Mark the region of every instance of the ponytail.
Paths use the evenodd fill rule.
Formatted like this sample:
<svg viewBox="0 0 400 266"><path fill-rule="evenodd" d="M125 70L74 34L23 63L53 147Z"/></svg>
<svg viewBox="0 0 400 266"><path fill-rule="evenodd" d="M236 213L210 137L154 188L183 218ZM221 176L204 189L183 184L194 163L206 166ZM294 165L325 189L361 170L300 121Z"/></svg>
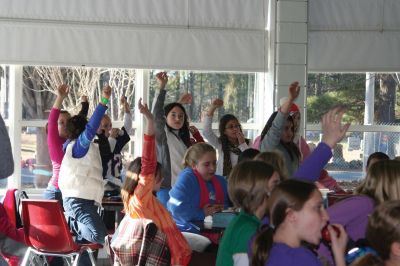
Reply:
<svg viewBox="0 0 400 266"><path fill-rule="evenodd" d="M252 255L250 265L253 266L264 266L269 254L273 244L273 239L274 229L267 225L262 227L260 232L256 235L252 244L251 245L251 249Z"/></svg>

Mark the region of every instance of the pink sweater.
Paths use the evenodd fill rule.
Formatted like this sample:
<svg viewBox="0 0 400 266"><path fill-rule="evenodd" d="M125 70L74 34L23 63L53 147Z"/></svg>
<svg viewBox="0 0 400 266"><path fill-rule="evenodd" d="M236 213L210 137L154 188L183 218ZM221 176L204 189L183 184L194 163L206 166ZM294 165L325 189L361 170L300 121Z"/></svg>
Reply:
<svg viewBox="0 0 400 266"><path fill-rule="evenodd" d="M58 119L60 114L60 110L52 107L48 120L48 134L47 139L50 158L52 162L53 175L49 182L51 184L58 189L59 189L58 185L58 181L61 163L63 159L64 154L63 149L63 143L67 140L59 136L58 127Z"/></svg>

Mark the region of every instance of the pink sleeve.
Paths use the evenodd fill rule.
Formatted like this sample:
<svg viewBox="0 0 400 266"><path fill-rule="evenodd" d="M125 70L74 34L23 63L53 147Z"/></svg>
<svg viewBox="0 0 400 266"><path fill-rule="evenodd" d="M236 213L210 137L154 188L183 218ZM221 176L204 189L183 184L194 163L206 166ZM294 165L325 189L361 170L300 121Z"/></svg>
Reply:
<svg viewBox="0 0 400 266"><path fill-rule="evenodd" d="M307 158L310 154L311 152L310 148L305 139L301 136L300 135L299 145L300 143L299 147L303 157L303 160Z"/></svg>
<svg viewBox="0 0 400 266"><path fill-rule="evenodd" d="M60 114L60 110L55 108L52 108L48 119L48 137L47 135L49 153L50 157L51 160L61 164L64 154L62 148L62 146L65 141L65 139L64 139L59 136L58 127L58 119Z"/></svg>

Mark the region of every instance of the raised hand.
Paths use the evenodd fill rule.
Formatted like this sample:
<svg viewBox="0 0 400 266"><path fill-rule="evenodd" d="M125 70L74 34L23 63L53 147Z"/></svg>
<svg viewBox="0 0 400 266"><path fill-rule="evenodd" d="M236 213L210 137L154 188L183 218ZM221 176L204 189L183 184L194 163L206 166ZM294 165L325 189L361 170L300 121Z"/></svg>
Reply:
<svg viewBox="0 0 400 266"><path fill-rule="evenodd" d="M88 97L86 95L82 95L80 98L80 101L83 102L88 102Z"/></svg>
<svg viewBox="0 0 400 266"><path fill-rule="evenodd" d="M296 82L291 83L289 87L289 94L288 99L292 102L299 96L300 90L299 82L295 81Z"/></svg>
<svg viewBox="0 0 400 266"><path fill-rule="evenodd" d="M164 89L168 81L168 76L166 72L160 72L156 74L156 77L159 83L160 89Z"/></svg>
<svg viewBox="0 0 400 266"><path fill-rule="evenodd" d="M195 134L199 131L198 128L193 125L190 125L189 128L190 133L193 135Z"/></svg>
<svg viewBox="0 0 400 266"><path fill-rule="evenodd" d="M332 148L339 142L343 139L351 123L342 124L342 118L345 112L345 108L341 107L336 107L327 112L322 118L322 131L323 135L322 137L322 141Z"/></svg>
<svg viewBox="0 0 400 266"><path fill-rule="evenodd" d="M116 128L112 128L110 132L110 137L115 138L117 138L119 134L120 130L121 129Z"/></svg>
<svg viewBox="0 0 400 266"><path fill-rule="evenodd" d="M191 104L192 102L192 95L189 93L185 93L181 95L179 101L178 99L178 103L185 104Z"/></svg>
<svg viewBox="0 0 400 266"><path fill-rule="evenodd" d="M143 114L147 120L152 120L153 118L153 116L149 109L147 104L142 104L142 98L140 98L138 104L138 108L141 114Z"/></svg>
<svg viewBox="0 0 400 266"><path fill-rule="evenodd" d="M108 85L107 85L103 87L102 93L102 97L107 98L105 99L110 99L111 95L111 91L112 91L111 87Z"/></svg>
<svg viewBox="0 0 400 266"><path fill-rule="evenodd" d="M218 108L222 107L224 103L222 99L217 98L217 99L212 100L212 107Z"/></svg>
<svg viewBox="0 0 400 266"><path fill-rule="evenodd" d="M68 85L64 84L63 84L58 87L56 92L58 97L61 97L62 99L66 98L69 92L69 88Z"/></svg>

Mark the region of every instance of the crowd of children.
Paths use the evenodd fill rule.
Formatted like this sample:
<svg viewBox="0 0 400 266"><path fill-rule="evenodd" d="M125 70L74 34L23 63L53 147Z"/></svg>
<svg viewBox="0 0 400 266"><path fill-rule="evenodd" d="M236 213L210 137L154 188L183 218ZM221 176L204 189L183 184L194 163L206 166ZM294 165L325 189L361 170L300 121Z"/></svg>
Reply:
<svg viewBox="0 0 400 266"><path fill-rule="evenodd" d="M152 264L189 265L192 255L193 243L181 232L202 233L198 225L208 217L232 207L236 214L224 231L222 238L212 242L219 243L216 261L217 265L331 265L346 266L347 247L361 243L377 251L357 260L352 265L394 265L400 255L400 234L397 227L400 214L400 162L388 158L385 154L373 153L368 161L367 175L353 195L325 209L324 201L318 188L323 184L336 184L323 168L333 156L332 150L344 137L350 125L341 123L345 110L339 107L332 109L322 117L322 141L311 151L299 133L300 111L294 102L300 94L299 82L294 82L289 86L288 97L282 100L279 110L272 114L253 146L244 136L239 119L232 114L224 114L219 121L219 136L212 129L212 122L215 111L224 105L222 99L214 99L205 114L203 128L204 141L198 129L191 125L183 103L190 103L191 95L183 95L182 100L165 105L168 79L166 72L156 74L159 85L152 112L140 100L137 107L145 119L142 156L129 163L123 176L121 150L130 141L129 133L132 127L132 118L129 105L123 96L120 102L124 110L124 126L120 129L112 128L111 118L105 114L111 95L111 87L104 86L100 102L87 122L88 105L86 96L81 98L82 109L77 116L61 110L62 101L68 96L68 85L60 85L56 91L57 96L49 116L47 128L49 152L53 167L53 175L44 194L45 199L57 199L63 207L67 221L78 242L89 242L103 244L107 234L106 221L99 214L105 189L120 190L125 216L112 238L111 247L115 254L115 262L124 265L137 264L137 256L152 257ZM22 232L9 224L0 204L0 247L3 256L22 256L26 248ZM0 144L10 152L0 154L3 163L0 169L0 179L12 174L13 162L5 124L0 118ZM151 235L154 242L161 243L158 248L137 248L136 240L147 241ZM127 227L135 228L130 240L125 237ZM321 241L324 226L328 231L329 241ZM157 230L145 235L150 222ZM78 265L86 265L88 257L82 256ZM386 236L385 245L377 245L379 238ZM168 259L160 258L168 253Z"/></svg>

